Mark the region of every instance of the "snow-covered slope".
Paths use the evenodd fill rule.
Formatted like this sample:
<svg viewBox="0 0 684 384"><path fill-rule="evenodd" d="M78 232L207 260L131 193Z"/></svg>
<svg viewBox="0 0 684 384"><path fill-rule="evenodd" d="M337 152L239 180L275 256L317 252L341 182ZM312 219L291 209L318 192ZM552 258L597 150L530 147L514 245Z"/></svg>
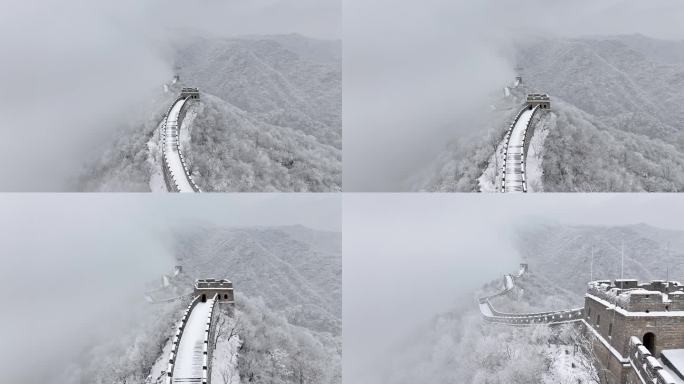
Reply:
<svg viewBox="0 0 684 384"><path fill-rule="evenodd" d="M681 191L684 187L684 70L684 43L651 39L637 35L629 36L542 40L521 46L518 57L526 83L532 87L550 93L554 99L555 127L551 127L546 141L543 165L543 189L550 191Z"/></svg>
<svg viewBox="0 0 684 384"><path fill-rule="evenodd" d="M181 78L185 82L206 91L272 125L294 129L312 136L322 143L341 149L341 46L339 42L316 40L297 35L255 37L238 39L192 39L176 55Z"/></svg>
<svg viewBox="0 0 684 384"><path fill-rule="evenodd" d="M315 137L294 128L272 125L214 96L205 95L197 107L189 142L184 143L184 152L195 181L203 191L310 191L314 192L337 191L341 190L341 151L333 146L319 142Z"/></svg>
<svg viewBox="0 0 684 384"><path fill-rule="evenodd" d="M181 81L168 87L169 93L162 93L143 111L131 111L130 123L115 135L110 146L101 150L100 156L85 166L76 188L91 191L148 191L159 160L155 154L155 130L162 116L182 86L197 86L202 93L190 138L185 155L197 184L204 191L341 191L341 47L338 41L315 40L296 35L223 39L190 38L176 49L174 58Z"/></svg>
<svg viewBox="0 0 684 384"><path fill-rule="evenodd" d="M643 45L643 36L622 36L617 38L596 38L543 40L522 46L517 55L518 63L524 68L523 73L528 85L541 89L572 104L583 111L598 117L606 124L621 130L643 134L647 136L664 138L682 130L684 119L684 110L681 106L684 101L684 61L665 63L660 61L653 50L643 52L639 50ZM667 44L661 49L684 53L683 45L653 39L654 51L657 43ZM634 44L628 44L634 39Z"/></svg>

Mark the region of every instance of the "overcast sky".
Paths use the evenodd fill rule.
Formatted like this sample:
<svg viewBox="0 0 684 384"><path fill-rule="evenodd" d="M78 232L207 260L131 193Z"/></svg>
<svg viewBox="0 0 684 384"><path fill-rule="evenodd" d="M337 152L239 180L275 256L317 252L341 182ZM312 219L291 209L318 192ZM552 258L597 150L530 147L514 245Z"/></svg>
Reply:
<svg viewBox="0 0 684 384"><path fill-rule="evenodd" d="M143 119L153 97L173 75L170 48L185 33L206 36L230 36L250 34L275 34L296 33L319 38L341 38L341 3L337 0L205 0L198 1L176 0L42 0L38 1L0 0L0 53L0 84L4 85L0 98L0 175L0 191L59 191L68 189L85 161L90 159L123 123Z"/></svg>
<svg viewBox="0 0 684 384"><path fill-rule="evenodd" d="M683 39L684 2L677 0L634 1L630 0L585 0L569 1L553 0L475 1L469 0L377 1L347 0L343 2L344 24L344 188L349 191L395 191L407 188L406 180L426 167L452 138L471 135L482 126L481 117L490 103L492 92L497 92L515 77L511 40L531 35L558 36L573 36L593 34L623 34L640 33L658 38Z"/></svg>
<svg viewBox="0 0 684 384"><path fill-rule="evenodd" d="M382 362L391 361L395 353L401 353L395 345L407 345L406 336L440 313L455 309L474 309L473 292L483 284L517 269L520 258L512 245L515 233L529 222L596 225L620 225L644 223L664 228L684 230L684 198L678 194L531 194L524 195L479 194L346 194L343 199L343 263L344 383L382 383L374 375L381 371Z"/></svg>
<svg viewBox="0 0 684 384"><path fill-rule="evenodd" d="M252 194L179 195L139 194L4 194L0 200L0 302L4 303L0 322L0 370L3 374L3 382L36 383L53 369L52 378L63 370L65 365L74 360L91 341L87 336L97 332L116 334L119 324L112 320L131 308L131 298L142 299L145 283L157 281L162 274L173 270L174 256L168 243L171 228L190 226L196 222L230 226L302 225L316 229L339 231L341 227L341 196L333 194Z"/></svg>

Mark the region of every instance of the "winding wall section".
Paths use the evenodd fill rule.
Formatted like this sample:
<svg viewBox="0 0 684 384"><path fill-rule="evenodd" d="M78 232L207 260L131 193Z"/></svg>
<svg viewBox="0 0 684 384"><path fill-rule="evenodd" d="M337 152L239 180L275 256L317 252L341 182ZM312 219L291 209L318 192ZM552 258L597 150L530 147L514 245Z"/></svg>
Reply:
<svg viewBox="0 0 684 384"><path fill-rule="evenodd" d="M192 179L186 164L185 159L181 151L179 138L181 125L190 102L191 97L178 97L168 110L161 128L160 136L162 151L162 165L165 182L168 191L175 192L201 192L199 188Z"/></svg>
<svg viewBox="0 0 684 384"><path fill-rule="evenodd" d="M488 322L518 326L528 326L538 324L549 324L551 325L579 321L583 319L584 308L579 308L555 311L532 313L508 313L497 311L490 302L490 299L507 294L515 287L515 278L520 278L526 271L522 267L516 276L509 274L504 275L504 284L501 290L493 294L479 298L478 302L481 314L484 320Z"/></svg>
<svg viewBox="0 0 684 384"><path fill-rule="evenodd" d="M213 348L213 337L216 311L217 295L203 303L199 296L195 297L186 310L180 322L174 339L167 372L166 384L179 383L193 383L210 384L211 372L211 359Z"/></svg>
<svg viewBox="0 0 684 384"><path fill-rule="evenodd" d="M526 106L520 111L511 125L504 139L504 155L502 169L501 192L527 192L527 183L526 179L525 166L527 151L533 132L532 119L539 109L539 106Z"/></svg>

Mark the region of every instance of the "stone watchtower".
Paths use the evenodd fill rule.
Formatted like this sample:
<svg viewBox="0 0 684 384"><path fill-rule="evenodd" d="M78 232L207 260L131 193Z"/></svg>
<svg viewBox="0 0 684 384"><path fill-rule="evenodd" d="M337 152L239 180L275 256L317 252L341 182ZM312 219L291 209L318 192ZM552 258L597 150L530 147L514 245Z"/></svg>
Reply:
<svg viewBox="0 0 684 384"><path fill-rule="evenodd" d="M548 95L544 94L533 93L527 95L526 101L526 105L531 108L537 106L541 109L546 110L550 109L550 99Z"/></svg>
<svg viewBox="0 0 684 384"><path fill-rule="evenodd" d="M182 88L181 90L180 97L182 98L186 98L199 100L200 96L198 88Z"/></svg>
<svg viewBox="0 0 684 384"><path fill-rule="evenodd" d="M684 286L676 282L653 281L639 284L637 280L619 279L613 282L606 280L590 282L585 298L584 321L587 327L587 333L594 336L594 349L603 366L614 374L623 383L639 383L638 376L649 376L648 366L652 368L650 372L654 375L661 375L660 371L666 371L662 376L681 376L684 380L684 360L676 359L677 356L684 356ZM657 378L658 382L670 383L669 380ZM645 372L638 373L639 369Z"/></svg>
<svg viewBox="0 0 684 384"><path fill-rule="evenodd" d="M194 290L194 296L201 296L201 302L206 302L206 300L213 298L215 294L218 294L218 302L221 303L234 304L234 300L233 285L231 281L224 279L219 280L215 279L199 279L195 281Z"/></svg>
<svg viewBox="0 0 684 384"><path fill-rule="evenodd" d="M518 87L523 86L522 76L516 76L514 84L514 87Z"/></svg>

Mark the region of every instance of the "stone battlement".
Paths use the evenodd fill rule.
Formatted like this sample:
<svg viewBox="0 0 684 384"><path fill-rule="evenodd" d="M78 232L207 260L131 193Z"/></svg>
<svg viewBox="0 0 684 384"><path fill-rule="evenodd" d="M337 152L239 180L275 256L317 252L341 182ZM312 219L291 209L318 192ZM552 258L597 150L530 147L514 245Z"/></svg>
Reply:
<svg viewBox="0 0 684 384"><path fill-rule="evenodd" d="M203 301L214 296L216 293L218 295L219 302L223 302L234 303L234 299L233 286L232 282L226 279L199 279L195 281L194 290L194 295L202 297Z"/></svg>
<svg viewBox="0 0 684 384"><path fill-rule="evenodd" d="M635 371L633 375L631 371L628 376L634 383L641 378L648 380L649 383L668 384L672 384L677 382L671 374L665 370L657 359L653 357L650 351L646 348L638 337L632 336L629 341L629 352L628 359L633 370Z"/></svg>
<svg viewBox="0 0 684 384"><path fill-rule="evenodd" d="M200 96L198 88L191 88L185 87L181 89L180 97L183 98L198 99L201 97Z"/></svg>
<svg viewBox="0 0 684 384"><path fill-rule="evenodd" d="M195 283L196 288L233 288L232 282L226 279L218 279L220 280L212 279L198 279Z"/></svg>
<svg viewBox="0 0 684 384"><path fill-rule="evenodd" d="M671 282L667 283L660 280L656 280L646 283L640 283L636 280L630 279L618 279L613 282L609 280L603 280L591 282L588 285L587 293L625 310L629 312L644 312L646 313L657 312L684 311L684 287L678 282Z"/></svg>

